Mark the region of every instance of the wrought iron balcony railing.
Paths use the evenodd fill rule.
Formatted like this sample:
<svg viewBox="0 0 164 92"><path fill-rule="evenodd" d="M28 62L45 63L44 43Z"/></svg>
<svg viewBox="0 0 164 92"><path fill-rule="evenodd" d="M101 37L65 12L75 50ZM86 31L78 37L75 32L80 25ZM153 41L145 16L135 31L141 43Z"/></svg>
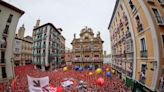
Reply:
<svg viewBox="0 0 164 92"><path fill-rule="evenodd" d="M141 52L140 50L140 55L141 57L145 57L145 59L148 55L146 54L148 54L147 50L142 50Z"/></svg>

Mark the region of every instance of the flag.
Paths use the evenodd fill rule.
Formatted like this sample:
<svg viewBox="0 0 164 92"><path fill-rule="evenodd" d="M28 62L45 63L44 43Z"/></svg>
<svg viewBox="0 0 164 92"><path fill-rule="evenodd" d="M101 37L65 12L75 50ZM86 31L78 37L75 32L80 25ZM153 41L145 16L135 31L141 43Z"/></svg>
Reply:
<svg viewBox="0 0 164 92"><path fill-rule="evenodd" d="M16 81L18 77L18 74L12 81L11 85L13 90L15 90L16 86Z"/></svg>
<svg viewBox="0 0 164 92"><path fill-rule="evenodd" d="M49 81L49 77L48 76L39 78L35 78L27 75L28 83L28 87L30 92L48 92L49 88L48 89Z"/></svg>
<svg viewBox="0 0 164 92"><path fill-rule="evenodd" d="M51 84L49 84L49 91L52 92L57 92L57 88L55 87Z"/></svg>

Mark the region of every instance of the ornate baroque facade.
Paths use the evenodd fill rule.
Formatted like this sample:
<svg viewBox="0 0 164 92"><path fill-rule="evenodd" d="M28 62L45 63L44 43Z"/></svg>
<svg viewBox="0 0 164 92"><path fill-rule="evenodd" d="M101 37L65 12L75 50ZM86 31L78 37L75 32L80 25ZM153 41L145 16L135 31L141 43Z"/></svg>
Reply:
<svg viewBox="0 0 164 92"><path fill-rule="evenodd" d="M95 67L96 68L102 66L103 62L103 42L100 36L100 32L98 33L96 37L94 37L94 34L91 28L87 28L87 27L83 29L82 29L80 33L80 38L76 38L76 36L74 33L74 38L71 44L72 44L73 48L72 49L72 63L75 65L84 66L82 67L87 67L89 65L94 65Z"/></svg>

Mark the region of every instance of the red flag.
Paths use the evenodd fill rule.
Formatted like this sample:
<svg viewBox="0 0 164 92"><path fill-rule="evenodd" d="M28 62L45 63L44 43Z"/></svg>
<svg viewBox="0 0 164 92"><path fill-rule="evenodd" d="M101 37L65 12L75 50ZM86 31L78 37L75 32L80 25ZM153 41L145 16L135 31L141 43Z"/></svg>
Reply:
<svg viewBox="0 0 164 92"><path fill-rule="evenodd" d="M53 84L49 84L50 90L50 92L57 92L57 88L52 85Z"/></svg>
<svg viewBox="0 0 164 92"><path fill-rule="evenodd" d="M14 91L16 87L16 81L18 77L18 74L12 81L11 86Z"/></svg>

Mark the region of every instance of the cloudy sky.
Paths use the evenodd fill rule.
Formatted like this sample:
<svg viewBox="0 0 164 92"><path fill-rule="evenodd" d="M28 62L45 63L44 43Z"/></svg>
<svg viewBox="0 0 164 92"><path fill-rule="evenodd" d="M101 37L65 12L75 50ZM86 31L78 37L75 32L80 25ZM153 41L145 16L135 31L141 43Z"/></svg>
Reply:
<svg viewBox="0 0 164 92"><path fill-rule="evenodd" d="M101 36L104 41L103 48L108 52L106 53L111 53L110 38L109 36L108 25L110 21L115 3L116 0L4 0L21 9L25 11L25 13L20 19L17 30L22 24L24 24L26 29L25 36L28 35L32 35L32 31L33 27L36 23L36 20L39 19L41 20L41 25L46 23L49 22L53 23L57 28L61 27L63 30L62 34L63 34L66 39L66 47L71 48L71 46L70 44L73 38L73 34L76 33L78 38L79 36L80 30L86 26L91 27L96 35L99 30L101 32Z"/></svg>

